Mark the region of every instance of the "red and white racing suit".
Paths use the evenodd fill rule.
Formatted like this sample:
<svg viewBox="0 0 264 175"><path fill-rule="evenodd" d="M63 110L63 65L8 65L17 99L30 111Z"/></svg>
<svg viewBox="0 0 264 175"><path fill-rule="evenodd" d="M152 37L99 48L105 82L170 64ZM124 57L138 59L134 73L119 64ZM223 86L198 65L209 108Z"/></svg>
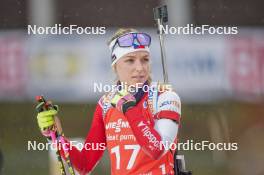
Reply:
<svg viewBox="0 0 264 175"><path fill-rule="evenodd" d="M90 150L85 148L80 151L73 147L69 151L71 161L73 165L81 174L85 174L93 170L93 169L102 156L104 151L103 146L107 147L111 162L111 175L136 175L134 174L149 175L174 174L173 167L173 152L166 150L160 143L164 141L176 142L177 128L180 121L181 109L181 104L179 96L173 91L158 92L156 96L156 101L153 102L153 94L146 93L142 96L137 105L131 108L124 114L112 107L110 103L112 94L104 95L99 101L95 110L91 127L84 144L93 145L99 145L97 150ZM166 133L166 130L170 131L172 127L175 134L173 140L172 140L169 133ZM160 126L157 124L159 123L165 123L166 126ZM167 120L172 123L166 124ZM153 106L157 109L155 111Z"/></svg>

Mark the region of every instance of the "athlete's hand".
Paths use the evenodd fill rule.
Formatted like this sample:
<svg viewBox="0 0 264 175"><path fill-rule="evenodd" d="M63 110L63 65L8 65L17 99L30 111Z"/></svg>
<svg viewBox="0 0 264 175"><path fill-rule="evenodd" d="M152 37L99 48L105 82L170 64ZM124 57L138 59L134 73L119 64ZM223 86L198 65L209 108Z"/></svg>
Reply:
<svg viewBox="0 0 264 175"><path fill-rule="evenodd" d="M50 137L51 131L61 133L61 127L59 119L56 116L58 112L58 106L54 105L54 107L50 109L42 111L38 113L37 118L38 125L43 136L47 137L48 138ZM45 106L44 102L40 102L36 107L36 110L39 111L41 111L39 110Z"/></svg>
<svg viewBox="0 0 264 175"><path fill-rule="evenodd" d="M123 113L124 113L130 108L136 105L136 100L134 96L125 90L120 90L122 91L117 91L115 95L112 99L111 101L111 105L116 108Z"/></svg>

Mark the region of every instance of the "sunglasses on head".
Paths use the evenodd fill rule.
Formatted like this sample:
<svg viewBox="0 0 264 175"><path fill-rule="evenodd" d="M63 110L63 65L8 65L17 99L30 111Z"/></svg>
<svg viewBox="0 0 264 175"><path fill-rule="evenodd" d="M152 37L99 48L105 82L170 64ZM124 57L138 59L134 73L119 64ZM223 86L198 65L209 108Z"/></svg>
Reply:
<svg viewBox="0 0 264 175"><path fill-rule="evenodd" d="M151 42L151 38L148 34L144 33L127 33L117 38L115 43L114 44L112 48L114 49L117 44L120 46L118 47L128 47L135 46L133 47L140 46L150 46Z"/></svg>

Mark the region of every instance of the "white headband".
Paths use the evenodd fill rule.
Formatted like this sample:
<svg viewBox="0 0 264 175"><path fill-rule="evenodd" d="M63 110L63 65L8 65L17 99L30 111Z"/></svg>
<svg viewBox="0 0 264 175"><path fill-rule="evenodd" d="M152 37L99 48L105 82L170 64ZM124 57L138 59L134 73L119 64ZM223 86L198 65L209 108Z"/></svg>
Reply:
<svg viewBox="0 0 264 175"><path fill-rule="evenodd" d="M113 66L120 58L129 53L131 53L137 51L145 51L150 52L149 47L147 46L140 47L138 48L134 48L133 46L129 47L121 47L117 44L115 48L113 50L113 48L115 45L118 38L114 39L109 45L109 48L112 53L111 54L111 58L112 62L111 66Z"/></svg>

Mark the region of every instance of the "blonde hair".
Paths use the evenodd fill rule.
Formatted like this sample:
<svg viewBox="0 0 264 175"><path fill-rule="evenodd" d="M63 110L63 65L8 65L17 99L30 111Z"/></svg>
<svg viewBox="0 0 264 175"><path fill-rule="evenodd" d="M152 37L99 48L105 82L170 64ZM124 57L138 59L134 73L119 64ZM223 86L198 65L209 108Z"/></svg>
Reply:
<svg viewBox="0 0 264 175"><path fill-rule="evenodd" d="M139 31L133 28L119 28L112 36L108 41L107 43L108 47L112 41L121 36L128 33L135 32L135 33ZM150 74L148 79L149 80L147 80L149 84L152 82L152 79ZM114 64L113 68L116 74L116 67ZM118 79L117 76L115 80L117 83ZM151 74L151 71L148 73Z"/></svg>

